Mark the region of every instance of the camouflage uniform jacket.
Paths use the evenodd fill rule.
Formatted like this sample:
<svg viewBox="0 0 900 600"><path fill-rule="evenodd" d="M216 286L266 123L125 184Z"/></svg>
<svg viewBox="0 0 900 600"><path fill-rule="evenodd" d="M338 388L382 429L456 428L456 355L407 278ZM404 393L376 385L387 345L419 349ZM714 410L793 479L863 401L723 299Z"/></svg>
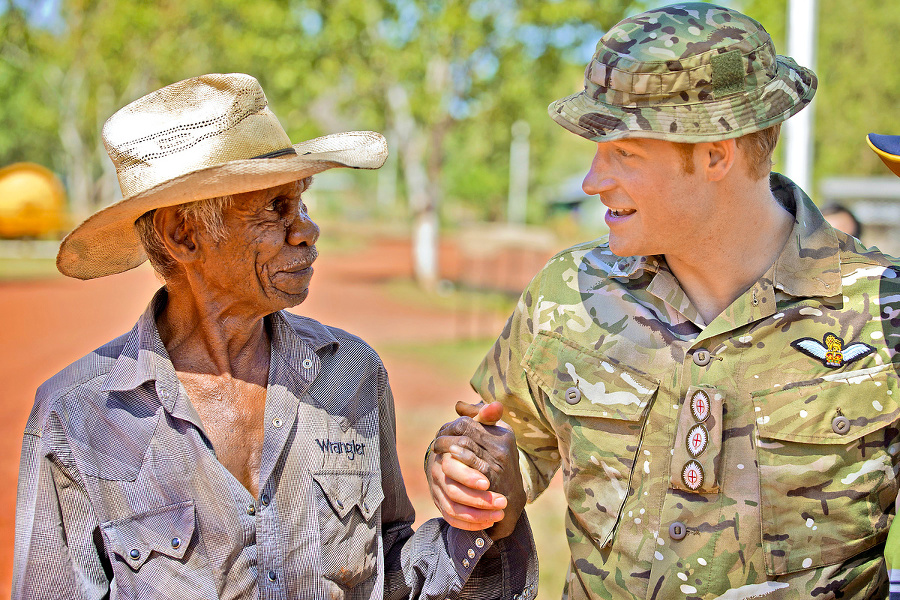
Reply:
<svg viewBox="0 0 900 600"><path fill-rule="evenodd" d="M553 257L524 292L505 329L475 375L472 384L485 400L501 400L517 437L524 482L530 501L541 493L561 464L567 501L566 533L572 555L565 596L574 599L884 598L888 594L883 552L897 494L900 407L896 366L900 320L900 286L896 261L831 228L801 189L781 175L771 175L774 196L796 217L791 237L772 267L725 311L706 325L660 256L616 258L604 239L575 246Z"/></svg>

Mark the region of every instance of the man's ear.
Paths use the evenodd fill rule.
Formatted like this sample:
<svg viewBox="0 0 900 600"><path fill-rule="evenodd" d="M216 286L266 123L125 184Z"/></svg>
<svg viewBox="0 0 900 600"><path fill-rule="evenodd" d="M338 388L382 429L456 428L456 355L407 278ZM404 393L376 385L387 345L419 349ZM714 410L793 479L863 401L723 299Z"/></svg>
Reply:
<svg viewBox="0 0 900 600"><path fill-rule="evenodd" d="M159 208L155 211L153 221L154 227L162 242L171 256L181 264L195 261L199 255L199 248L197 242L197 230L193 223L187 221L175 206Z"/></svg>
<svg viewBox="0 0 900 600"><path fill-rule="evenodd" d="M727 139L708 142L701 142L703 152L702 157L701 166L705 171L709 181L721 181L728 173L732 168L737 158L737 145L735 139Z"/></svg>

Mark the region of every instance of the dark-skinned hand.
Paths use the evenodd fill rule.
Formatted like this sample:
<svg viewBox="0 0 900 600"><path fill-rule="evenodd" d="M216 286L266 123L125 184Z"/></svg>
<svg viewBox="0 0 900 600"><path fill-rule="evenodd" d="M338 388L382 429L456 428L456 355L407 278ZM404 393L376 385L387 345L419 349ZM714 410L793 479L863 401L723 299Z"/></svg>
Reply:
<svg viewBox="0 0 900 600"><path fill-rule="evenodd" d="M433 501L449 524L457 528L474 531L484 529L495 542L511 534L524 507L526 498L518 465L518 454L514 434L507 428L497 424L502 416L503 408L499 402L474 405L458 402L455 409L460 418L443 426L439 431L433 445L433 451L426 466L426 472Z"/></svg>

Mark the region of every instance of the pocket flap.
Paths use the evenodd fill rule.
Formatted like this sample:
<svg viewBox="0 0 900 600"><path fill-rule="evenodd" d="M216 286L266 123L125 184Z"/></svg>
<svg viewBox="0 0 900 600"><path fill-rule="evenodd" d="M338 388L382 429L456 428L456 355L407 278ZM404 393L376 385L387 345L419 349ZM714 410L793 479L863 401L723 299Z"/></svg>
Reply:
<svg viewBox="0 0 900 600"><path fill-rule="evenodd" d="M645 374L611 359L592 349L584 347L564 338L555 332L540 332L530 346L523 361L524 368L545 390L554 406L568 415L636 421L641 418L648 404L658 389L659 383Z"/></svg>
<svg viewBox="0 0 900 600"><path fill-rule="evenodd" d="M136 571L147 561L152 552L157 552L179 560L183 557L192 538L195 526L195 512L193 499L180 503L166 506L124 519L108 522L101 525L114 553Z"/></svg>
<svg viewBox="0 0 900 600"><path fill-rule="evenodd" d="M342 519L356 506L366 520L370 519L380 505L384 497L380 479L369 473L364 474L332 471L321 471L311 475L322 490L333 511Z"/></svg>
<svg viewBox="0 0 900 600"><path fill-rule="evenodd" d="M788 384L782 388L752 393L757 415L757 425L760 437L783 441L817 444L846 445L863 436L883 428L897 420L900 409L897 399L898 379L893 366L889 364L867 369L836 373L811 380ZM843 423L837 421L840 417Z"/></svg>

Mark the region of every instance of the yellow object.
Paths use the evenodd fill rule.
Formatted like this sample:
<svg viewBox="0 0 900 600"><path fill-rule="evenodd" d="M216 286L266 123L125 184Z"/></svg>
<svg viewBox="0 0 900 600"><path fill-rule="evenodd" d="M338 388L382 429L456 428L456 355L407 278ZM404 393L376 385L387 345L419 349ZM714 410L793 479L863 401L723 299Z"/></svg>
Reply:
<svg viewBox="0 0 900 600"><path fill-rule="evenodd" d="M65 192L59 179L47 168L33 163L15 163L0 170L0 238L41 237L57 235L66 229L65 206Z"/></svg>

